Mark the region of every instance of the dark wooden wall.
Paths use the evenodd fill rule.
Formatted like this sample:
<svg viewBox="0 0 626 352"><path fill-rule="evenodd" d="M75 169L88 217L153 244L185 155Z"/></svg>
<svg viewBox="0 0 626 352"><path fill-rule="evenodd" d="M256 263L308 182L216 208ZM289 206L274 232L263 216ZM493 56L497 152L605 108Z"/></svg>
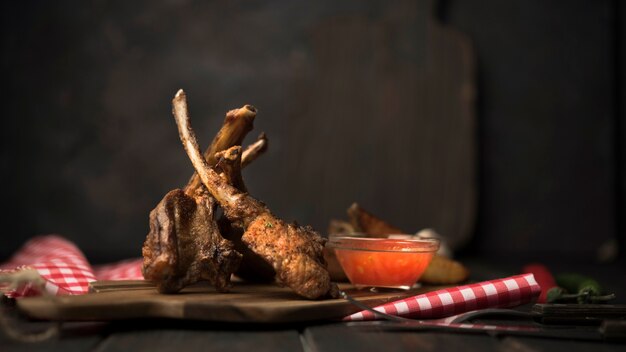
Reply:
<svg viewBox="0 0 626 352"><path fill-rule="evenodd" d="M616 176L618 189L616 207L618 229L617 236L620 247L622 250L620 258L623 260L625 256L623 253L626 249L626 66L626 23L626 5L619 1L615 1L616 10L614 15L617 19L615 25L615 48L616 46L615 65L616 71L614 84L615 86L616 106L618 110L618 114L616 114L614 132L617 152L616 163L619 165Z"/></svg>
<svg viewBox="0 0 626 352"><path fill-rule="evenodd" d="M250 102L261 110L256 127L269 133L272 151L244 174L252 192L282 216L325 229L329 216L338 216L355 199L408 230L426 225L411 218L412 194L385 193L389 178L384 167L363 171L357 165L402 165L406 156L358 135L370 127L358 124L351 126L323 117L323 111L350 94L351 90L370 83L367 76L357 81L343 67L332 74L352 78L334 89L347 93L316 102L325 89L300 78L328 75L334 61L328 51L328 66L311 66L312 40L326 28L329 38L319 37L318 49L333 38L333 26L346 18L362 18L365 23L400 18L403 26L389 38L398 45L392 54L419 67L419 30L427 7L409 6L406 2L362 1L297 3L279 0L267 2L212 1L126 2L122 1L64 2L11 2L2 4L2 149L0 155L5 207L0 258L5 258L30 236L57 231L77 242L95 262L136 256L147 229L147 214L166 191L185 182L192 170L180 146L169 111L170 96L181 86L188 91L195 125L205 144L217 128L225 110ZM444 23L465 33L472 39L477 57L478 216L474 240L468 248L477 253L503 252L528 257L550 253L578 255L591 259L600 245L612 238L624 238L626 182L626 115L624 85L624 6L617 1L456 1L439 1L437 12ZM398 116L376 124L392 143L395 132L408 137L416 127L409 116ZM328 170L324 160L339 151L359 172L351 175L349 162L338 170ZM336 34L357 41L364 35L358 23ZM419 176L404 173L394 190L402 190ZM339 52L361 69L368 59ZM347 141L329 151L325 140ZM292 126L300 126L297 141L292 133ZM376 95L361 97L365 102L378 99Z"/></svg>
<svg viewBox="0 0 626 352"><path fill-rule="evenodd" d="M619 131L619 98L617 92L620 86L618 74L624 63L617 58L620 43L616 40L625 17L617 14L618 1L483 1L479 4L468 1L448 1L441 11L447 22L467 34L474 40L479 57L480 99L479 103L480 177L481 198L477 232L477 245L487 253L504 249L508 252L536 251L548 255L563 255L574 252L584 253L589 257L618 230L619 211L624 214L618 187L623 183L618 172L624 161L618 158L625 134Z"/></svg>

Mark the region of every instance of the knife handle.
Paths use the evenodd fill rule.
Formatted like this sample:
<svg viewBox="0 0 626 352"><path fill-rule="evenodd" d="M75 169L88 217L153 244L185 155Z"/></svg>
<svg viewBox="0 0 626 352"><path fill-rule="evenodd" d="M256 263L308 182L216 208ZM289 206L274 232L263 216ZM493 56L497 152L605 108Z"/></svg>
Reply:
<svg viewBox="0 0 626 352"><path fill-rule="evenodd" d="M537 315L543 323L576 323L599 324L605 319L617 320L626 318L626 305L592 304L536 304L532 307L531 311Z"/></svg>

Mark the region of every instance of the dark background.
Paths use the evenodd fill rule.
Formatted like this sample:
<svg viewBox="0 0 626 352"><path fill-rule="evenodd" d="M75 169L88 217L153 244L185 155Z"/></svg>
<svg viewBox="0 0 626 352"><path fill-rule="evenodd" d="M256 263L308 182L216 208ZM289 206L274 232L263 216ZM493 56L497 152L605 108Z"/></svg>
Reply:
<svg viewBox="0 0 626 352"><path fill-rule="evenodd" d="M386 116L376 124L368 119L367 103L379 99L377 95L354 97L359 88L379 85L381 77L368 75L368 57L378 54L366 48L361 56L324 43L357 43L382 23L392 44L392 57L411 67L420 67L421 30L430 12L428 4L399 1L244 2L240 1L112 1L68 2L23 1L2 3L2 151L3 210L0 259L5 259L27 239L37 234L59 233L75 241L95 263L138 256L148 227L147 214L168 190L182 186L193 171L181 148L170 111L170 99L181 86L188 92L193 121L203 145L209 142L227 110L250 102L260 109L255 131L266 131L270 137L270 151L244 173L251 193L265 202L280 216L325 229L330 217L340 217L354 200L407 230L431 225L412 217L415 183L420 180L418 167L404 167L418 145L409 138L421 128L409 114ZM476 58L475 171L469 178L477 194L471 241L458 245L465 253L534 259L546 256L571 256L594 262L599 246L613 239L623 245L625 237L626 155L625 69L626 7L618 1L439 1L433 11L442 23L462 32L472 41ZM354 106L354 117L333 110L334 103ZM331 90L306 78L335 77ZM434 136L431 141L444 148L450 141ZM348 18L360 26L339 26Z"/></svg>

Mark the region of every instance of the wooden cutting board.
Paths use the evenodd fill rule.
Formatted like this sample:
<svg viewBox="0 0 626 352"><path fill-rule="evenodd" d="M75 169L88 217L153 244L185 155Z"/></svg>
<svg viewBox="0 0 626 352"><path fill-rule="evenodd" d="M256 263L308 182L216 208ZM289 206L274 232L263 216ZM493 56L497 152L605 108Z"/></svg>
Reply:
<svg viewBox="0 0 626 352"><path fill-rule="evenodd" d="M31 318L49 320L76 321L98 321L145 318L165 318L199 320L225 322L268 323L280 323L331 320L338 319L361 310L344 299L310 300L303 299L286 288L269 285L238 283L227 293L219 293L207 285L198 285L187 288L177 294L159 294L148 281L100 281L90 284L91 293L85 295L23 298L17 301L18 309ZM359 291L352 289L349 284L340 284L340 288L359 301L371 307L390 301L440 288L432 286L418 288L407 291L381 292Z"/></svg>

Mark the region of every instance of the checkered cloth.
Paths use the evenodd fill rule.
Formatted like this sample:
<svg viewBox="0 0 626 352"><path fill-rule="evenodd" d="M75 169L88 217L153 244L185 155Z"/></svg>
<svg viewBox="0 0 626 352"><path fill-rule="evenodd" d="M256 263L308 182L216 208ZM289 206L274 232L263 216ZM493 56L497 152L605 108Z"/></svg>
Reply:
<svg viewBox="0 0 626 352"><path fill-rule="evenodd" d="M516 276L439 290L388 303L373 309L387 314L411 318L425 319L442 318L474 310L488 308L502 308L511 307L531 302L540 294L541 289L535 280L533 274L524 274ZM347 321L376 320L375 314L369 311L362 311L346 317L342 320Z"/></svg>
<svg viewBox="0 0 626 352"><path fill-rule="evenodd" d="M47 235L34 238L29 241L7 262L0 264L0 288L8 296L13 298L36 295L44 293L52 295L72 295L88 293L88 283L97 280L140 280L144 278L141 272L142 259L134 259L112 264L92 267L83 254L74 244L57 235ZM33 270L39 275L29 275Z"/></svg>

